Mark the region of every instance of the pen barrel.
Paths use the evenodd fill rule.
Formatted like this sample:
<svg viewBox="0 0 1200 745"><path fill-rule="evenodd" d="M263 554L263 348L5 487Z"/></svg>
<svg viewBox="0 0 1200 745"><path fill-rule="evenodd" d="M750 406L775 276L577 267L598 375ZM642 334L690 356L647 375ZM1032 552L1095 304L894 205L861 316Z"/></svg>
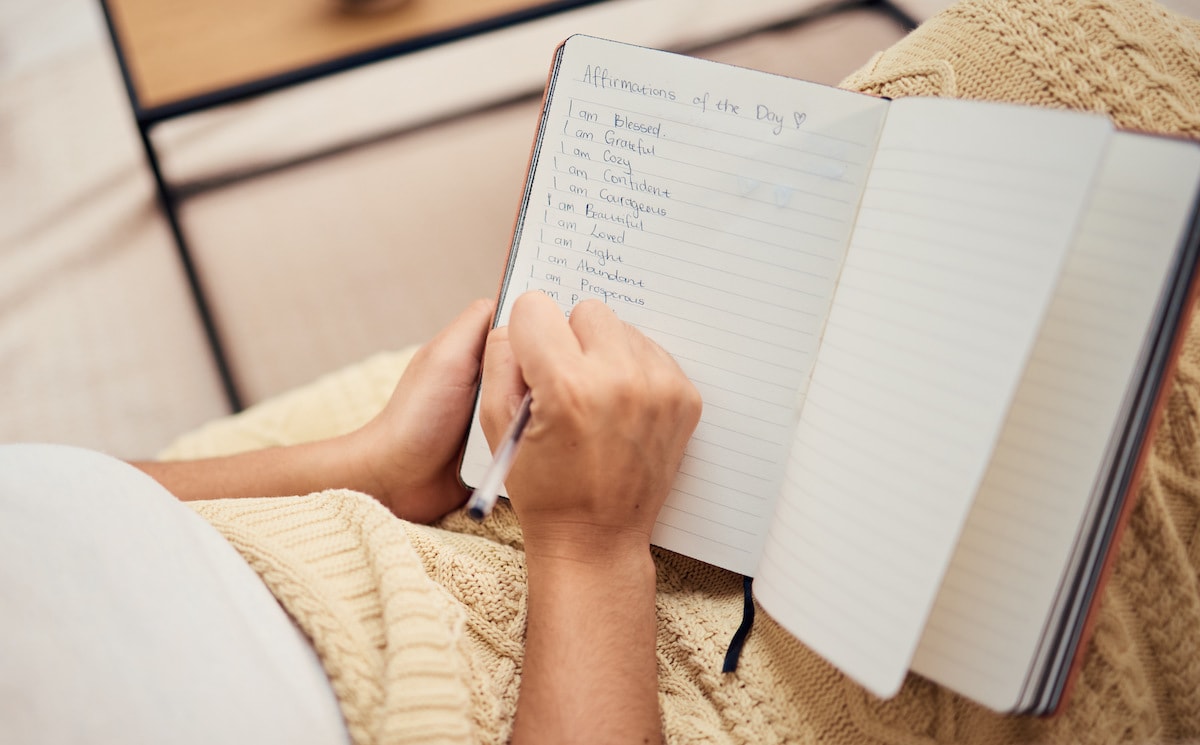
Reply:
<svg viewBox="0 0 1200 745"><path fill-rule="evenodd" d="M531 393L527 392L495 453L493 462L472 494L467 506L468 515L477 521L484 519L492 510L516 457L522 434L530 418L531 402Z"/></svg>

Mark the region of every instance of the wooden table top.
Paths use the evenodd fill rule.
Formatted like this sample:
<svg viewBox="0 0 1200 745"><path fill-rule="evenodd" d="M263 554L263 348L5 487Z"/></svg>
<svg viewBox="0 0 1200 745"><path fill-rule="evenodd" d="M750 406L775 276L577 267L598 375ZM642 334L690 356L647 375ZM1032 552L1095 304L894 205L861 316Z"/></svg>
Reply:
<svg viewBox="0 0 1200 745"><path fill-rule="evenodd" d="M501 17L559 3L542 0L408 0L389 10L348 12L337 0L129 0L107 0L142 109L148 109L388 45L440 34Z"/></svg>

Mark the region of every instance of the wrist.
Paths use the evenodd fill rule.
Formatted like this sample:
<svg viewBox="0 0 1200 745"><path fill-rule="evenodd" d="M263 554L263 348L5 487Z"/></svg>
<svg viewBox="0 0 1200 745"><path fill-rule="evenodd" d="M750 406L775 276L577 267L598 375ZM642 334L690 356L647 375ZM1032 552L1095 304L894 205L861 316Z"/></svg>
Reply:
<svg viewBox="0 0 1200 745"><path fill-rule="evenodd" d="M528 579L526 642L520 696L512 736L512 742L660 742L661 726L657 695L656 642L656 571L647 540L610 543L589 554L580 543L545 543L539 538L525 544Z"/></svg>
<svg viewBox="0 0 1200 745"><path fill-rule="evenodd" d="M364 469L357 443L346 434L331 438L282 448L286 456L287 469L295 483L289 493L303 494L330 489L347 489L371 494L373 485Z"/></svg>
<svg viewBox="0 0 1200 745"><path fill-rule="evenodd" d="M632 529L612 529L592 525L571 524L554 526L543 526L523 532L527 564L570 567L580 570L621 573L634 572L645 574L647 569L653 578L653 561L650 551L649 535L643 531Z"/></svg>
<svg viewBox="0 0 1200 745"><path fill-rule="evenodd" d="M653 617L656 589L656 566L648 549L643 552L623 552L606 561L599 561L574 555L535 553L526 553L527 582L531 609L550 605L592 609L589 614L599 619L600 609L619 607L621 617L636 615L634 608L644 608Z"/></svg>
<svg viewBox="0 0 1200 745"><path fill-rule="evenodd" d="M543 533L523 536L530 590L537 585L563 585L588 594L603 594L607 591L620 588L618 595L641 589L654 594L655 576L654 561L648 537L643 534L612 534L573 531L548 536Z"/></svg>
<svg viewBox="0 0 1200 745"><path fill-rule="evenodd" d="M373 421L358 429L331 440L330 446L344 453L346 463L351 473L351 483L348 488L368 494L387 504L391 496L390 491L395 478L394 472L383 467L387 462L383 438L376 432L377 428Z"/></svg>

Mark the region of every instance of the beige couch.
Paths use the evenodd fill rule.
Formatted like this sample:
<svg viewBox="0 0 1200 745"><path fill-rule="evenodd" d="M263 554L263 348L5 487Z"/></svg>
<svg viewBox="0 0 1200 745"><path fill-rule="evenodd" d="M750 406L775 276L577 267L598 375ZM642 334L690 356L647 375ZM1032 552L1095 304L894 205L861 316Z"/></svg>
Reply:
<svg viewBox="0 0 1200 745"><path fill-rule="evenodd" d="M40 440L85 445L131 458L150 455L177 434L229 410L171 238L158 208L101 20L91 0L13 0L0 14L0 204L0 441ZM247 404L256 402L377 352L422 341L472 298L495 293L538 109L538 92L533 84L519 101L386 137L340 154L198 194L184 201L181 214L235 377ZM165 160L180 181L239 150L250 160L265 149L303 151L331 127L353 137L356 118L368 120L399 80L382 68L311 86L300 109L267 101L244 108L254 116L204 116L159 133ZM833 84L905 33L905 27L886 9L858 7L822 13L810 20L703 47L699 54ZM931 14L943 1L904 3L916 17ZM796 0L796 15L814 12L815 0Z"/></svg>

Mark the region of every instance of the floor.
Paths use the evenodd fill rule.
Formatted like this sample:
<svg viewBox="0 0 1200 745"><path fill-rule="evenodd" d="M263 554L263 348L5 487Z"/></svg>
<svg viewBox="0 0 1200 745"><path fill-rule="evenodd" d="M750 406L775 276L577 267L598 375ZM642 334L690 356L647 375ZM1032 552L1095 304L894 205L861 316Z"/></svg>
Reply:
<svg viewBox="0 0 1200 745"><path fill-rule="evenodd" d="M125 457L148 457L180 433L230 411L170 234L159 212L96 0L5 0L0 5L0 441L42 440L99 448ZM385 349L425 340L471 298L495 293L538 108L536 95L388 137L324 158L196 194L183 204L182 217L238 387L249 404ZM216 117L162 133L168 163L183 182L207 178L231 157L247 159L311 144L312 132L379 113L369 98L347 105L331 87L314 89L300 105L259 106L240 122ZM836 82L906 32L892 15L868 8L828 14L745 41L704 48L705 56L827 83ZM917 19L946 4L937 0L904 0L896 3ZM345 89L377 87L366 74L337 83ZM1171 4L1200 18L1200 0L1172 0Z"/></svg>

